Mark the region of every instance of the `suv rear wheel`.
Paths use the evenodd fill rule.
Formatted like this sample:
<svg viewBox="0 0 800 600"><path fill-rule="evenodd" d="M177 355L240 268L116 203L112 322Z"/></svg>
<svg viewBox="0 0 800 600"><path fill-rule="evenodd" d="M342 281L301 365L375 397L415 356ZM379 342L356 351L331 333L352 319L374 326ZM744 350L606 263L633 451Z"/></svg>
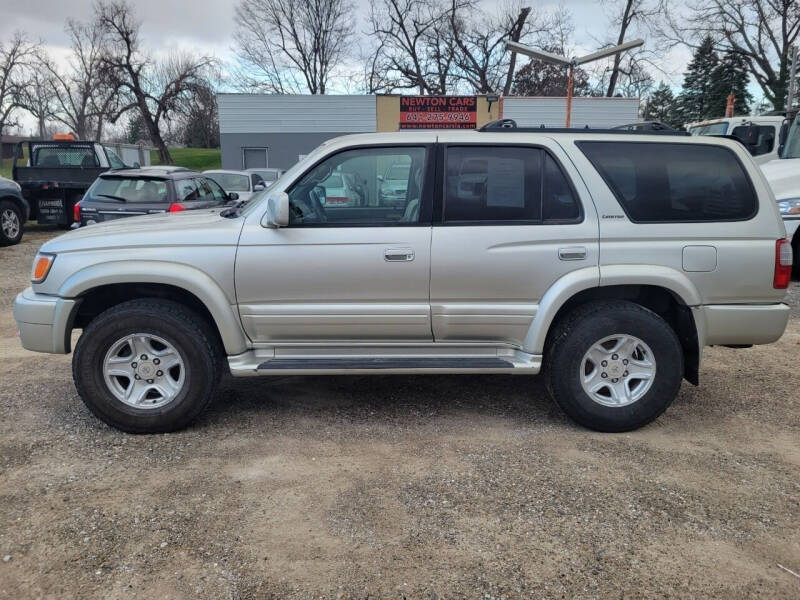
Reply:
<svg viewBox="0 0 800 600"><path fill-rule="evenodd" d="M85 330L77 343L73 359L73 374L78 392L87 407L99 418L111 426L132 433L157 433L180 429L192 422L211 401L219 376L218 354L213 333L200 317L176 302L158 299L129 301L110 308L93 320Z"/></svg>
<svg viewBox="0 0 800 600"><path fill-rule="evenodd" d="M585 304L577 308L557 325L545 358L545 376L548 390L558 405L579 424L598 431L617 432L632 430L647 424L665 411L677 395L683 376L683 358L681 345L673 329L657 314L635 303L624 301Z"/></svg>

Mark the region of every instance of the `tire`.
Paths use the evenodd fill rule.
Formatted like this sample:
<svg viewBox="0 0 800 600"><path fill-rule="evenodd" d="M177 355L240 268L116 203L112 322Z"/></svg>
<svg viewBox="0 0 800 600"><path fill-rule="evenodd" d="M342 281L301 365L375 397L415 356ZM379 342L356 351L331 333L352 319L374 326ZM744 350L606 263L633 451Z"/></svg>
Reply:
<svg viewBox="0 0 800 600"><path fill-rule="evenodd" d="M200 316L178 303L161 299L141 299L124 302L107 310L95 318L84 330L76 346L73 358L73 375L78 394L92 413L107 424L128 433L159 433L179 430L189 425L211 403L220 375L220 350L213 331ZM132 377L109 375L105 364L131 373L139 381L135 382ZM154 384L137 403L136 395L150 384ZM130 399L123 400L128 384L134 384ZM180 364L164 367L164 371L155 370L177 358ZM140 352L148 356L142 361Z"/></svg>
<svg viewBox="0 0 800 600"><path fill-rule="evenodd" d="M0 203L0 246L9 246L19 243L23 235L24 227L23 212L18 205L8 200L2 200Z"/></svg>
<svg viewBox="0 0 800 600"><path fill-rule="evenodd" d="M556 325L545 353L545 384L554 401L575 421L584 427L603 432L620 432L634 430L654 420L666 410L677 395L683 378L683 352L677 335L667 322L649 309L629 301L607 301L587 304L576 308ZM617 345L628 339L621 347Z"/></svg>

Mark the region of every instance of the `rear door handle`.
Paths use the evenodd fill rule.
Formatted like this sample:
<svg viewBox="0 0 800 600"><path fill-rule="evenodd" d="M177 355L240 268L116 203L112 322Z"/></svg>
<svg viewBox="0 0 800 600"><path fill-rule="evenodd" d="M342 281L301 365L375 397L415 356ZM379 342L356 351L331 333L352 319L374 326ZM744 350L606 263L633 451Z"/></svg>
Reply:
<svg viewBox="0 0 800 600"><path fill-rule="evenodd" d="M566 247L562 248L559 248L558 253L559 259L563 261L580 260L586 259L587 255L587 251L585 247Z"/></svg>
<svg viewBox="0 0 800 600"><path fill-rule="evenodd" d="M388 262L408 262L414 260L415 256L413 249L409 248L392 248L384 250L384 259Z"/></svg>

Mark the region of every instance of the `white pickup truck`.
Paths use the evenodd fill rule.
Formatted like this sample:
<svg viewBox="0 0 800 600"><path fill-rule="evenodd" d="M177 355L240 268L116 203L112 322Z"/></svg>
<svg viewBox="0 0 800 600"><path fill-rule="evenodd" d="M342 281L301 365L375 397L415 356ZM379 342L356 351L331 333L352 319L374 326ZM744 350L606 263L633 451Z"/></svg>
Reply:
<svg viewBox="0 0 800 600"><path fill-rule="evenodd" d="M687 124L686 129L692 135L726 135L736 137L745 144L757 164L763 164L779 157L779 147L778 138L784 118L783 116L765 116L742 116L718 118Z"/></svg>
<svg viewBox="0 0 800 600"><path fill-rule="evenodd" d="M800 268L796 262L800 257L800 236L797 232L800 225L800 119L794 118L782 146L782 152L778 158L761 165L762 172L770 185L778 203L779 210L786 228L787 238L791 240L795 262L794 267L794 276L800 275Z"/></svg>

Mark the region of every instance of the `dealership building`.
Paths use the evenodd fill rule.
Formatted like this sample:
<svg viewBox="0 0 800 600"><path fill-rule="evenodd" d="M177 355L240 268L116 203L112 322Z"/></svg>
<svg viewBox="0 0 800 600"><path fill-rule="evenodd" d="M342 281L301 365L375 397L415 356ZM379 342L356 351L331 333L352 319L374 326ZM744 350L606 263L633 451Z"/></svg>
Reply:
<svg viewBox="0 0 800 600"><path fill-rule="evenodd" d="M559 97L501 97L481 95L463 96L349 95L279 95L222 93L217 96L219 115L222 167L228 169L259 167L287 168L327 139L347 134L397 131L403 129L473 129L500 118L512 118L521 126L563 127L566 111L566 99ZM572 99L572 127L610 127L635 122L638 118L639 98L580 97Z"/></svg>

